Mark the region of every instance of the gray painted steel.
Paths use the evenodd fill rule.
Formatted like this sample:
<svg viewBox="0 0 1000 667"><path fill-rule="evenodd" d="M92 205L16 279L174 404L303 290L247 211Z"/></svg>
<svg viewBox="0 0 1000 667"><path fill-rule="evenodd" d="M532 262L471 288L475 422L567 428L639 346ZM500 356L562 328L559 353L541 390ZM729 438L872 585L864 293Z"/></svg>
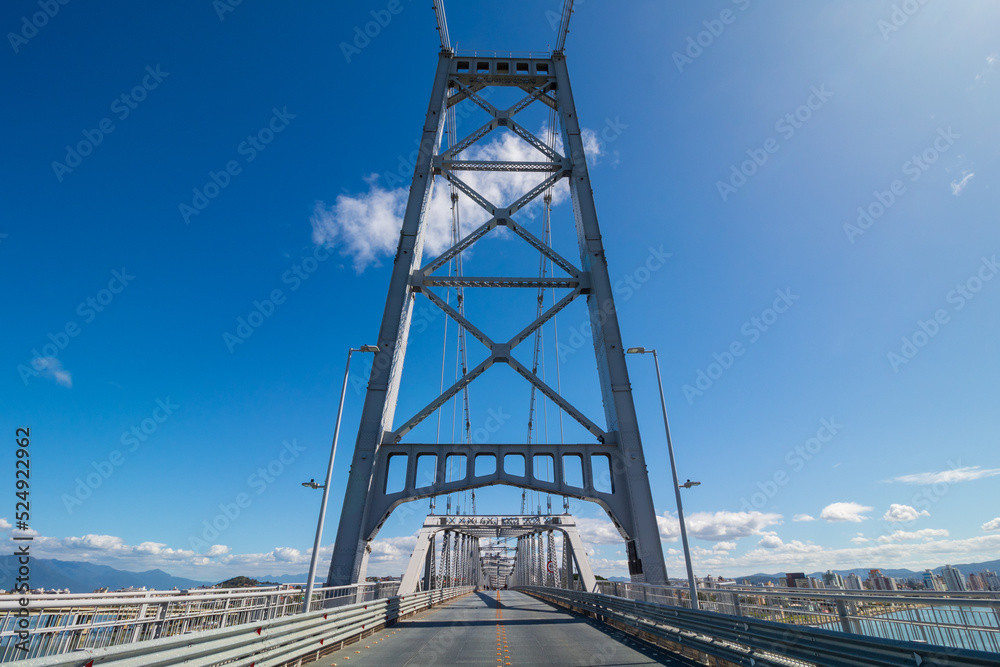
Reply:
<svg viewBox="0 0 1000 667"><path fill-rule="evenodd" d="M442 667L447 665L506 666L543 665L550 667L597 665L691 665L695 664L639 642L618 631L591 620L565 612L551 605L515 591L500 591L500 618L497 609L497 591L482 591L458 599L398 623L309 665L317 667L335 664L339 667Z"/></svg>
<svg viewBox="0 0 1000 667"><path fill-rule="evenodd" d="M426 582L426 574L435 555L433 547L437 533L444 532L446 541L449 533L465 535L474 540L475 562L469 565L476 567L478 577L485 575L486 564L480 565L479 540L518 539L518 554L510 585L539 585L544 583L547 564L540 561L528 563L521 552L521 538L528 536L551 535L554 530L565 537L564 547L573 559L584 590L591 591L596 588L596 580L578 532L575 519L570 514L509 516L491 515L432 515L427 517L417 537L417 541L398 589L398 595L407 595L416 591L422 574ZM473 576L469 573L459 582L451 582L445 585L486 584L486 579ZM498 567L497 561L491 559L494 570ZM447 568L443 561L442 568Z"/></svg>
<svg viewBox="0 0 1000 667"><path fill-rule="evenodd" d="M817 665L832 667L982 667L1000 665L997 653L944 647L920 643L859 636L801 625L795 625L661 605L607 595L538 587L525 587L525 591L535 596L621 622L642 631L736 664L751 667L787 667L791 665Z"/></svg>
<svg viewBox="0 0 1000 667"><path fill-rule="evenodd" d="M446 49L440 54L377 344L380 348L373 363L327 584L342 585L364 580L370 544L392 511L403 502L489 485L505 484L597 502L606 511L624 539L632 580L666 584L666 571L605 254L565 58L559 50L547 58L466 57ZM456 279L433 275L444 263L439 257L422 266L422 238L433 177L440 175L493 217L441 255L450 259L499 227L507 228L570 275L548 281L570 291L512 338L496 342L432 292L430 288L462 284L487 289L536 288L547 281L535 277L479 276ZM404 443L403 438L414 428L496 363L505 363L592 434L594 442L565 445L496 444L479 446L456 443L433 445ZM413 303L424 296L487 348L489 355L425 407L393 426ZM512 356L511 351L572 301L586 297L604 411L603 427ZM498 127L506 127L534 147L548 160L540 167L554 172L507 207L496 206L458 177L455 169L508 171L525 169L525 162L462 162L455 157ZM580 255L579 266L562 257L517 223L512 216L562 178L569 179ZM437 155L446 109L464 99L476 104L493 117L489 122ZM514 116L536 101L557 111L566 155L561 155L514 120ZM495 472L476 477L474 461L469 460L464 478L447 480L444 469L447 454L496 457ZM493 85L520 88L527 96L508 109L497 109L477 92ZM402 491L385 493L389 458L406 456L406 480ZM611 473L611 493L595 489L592 456L606 456ZM551 454L556 464L554 481L536 479L529 456ZM561 456L580 456L583 472L583 488L566 483ZM437 477L431 484L416 479L418 455L437 455ZM502 459L508 455L526 456L523 476L507 472Z"/></svg>
<svg viewBox="0 0 1000 667"><path fill-rule="evenodd" d="M322 610L215 629L103 648L90 648L53 656L17 661L22 667L79 667L90 664L112 667L218 667L222 665L235 665L241 667L278 667L305 657L314 657L342 641L352 641L378 627L454 597L469 593L473 589L466 587L430 591L413 595L378 599L329 610Z"/></svg>

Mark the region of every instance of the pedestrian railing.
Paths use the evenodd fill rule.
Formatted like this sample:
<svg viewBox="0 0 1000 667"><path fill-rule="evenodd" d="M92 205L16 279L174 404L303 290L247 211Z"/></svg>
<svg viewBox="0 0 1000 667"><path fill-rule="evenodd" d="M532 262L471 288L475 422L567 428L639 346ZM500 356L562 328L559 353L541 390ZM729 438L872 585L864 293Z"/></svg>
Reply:
<svg viewBox="0 0 1000 667"><path fill-rule="evenodd" d="M909 665L962 667L1000 665L1000 653L940 646L916 642L848 634L830 629L758 619L749 615L738 616L714 611L697 610L599 593L590 593L551 588L525 587L523 591L562 606L592 615L660 644L678 653L706 655L740 665L770 666L855 665L882 667Z"/></svg>
<svg viewBox="0 0 1000 667"><path fill-rule="evenodd" d="M96 648L78 648L72 652L18 661L19 667L79 667L83 665L99 665L103 667L166 667L174 665L189 667L213 667L224 664L242 667L281 667L295 665L307 660L316 660L399 619L449 599L471 592L472 586L428 591L400 597L392 597L352 603L331 609L291 614L275 618L119 645Z"/></svg>
<svg viewBox="0 0 1000 667"><path fill-rule="evenodd" d="M286 585L277 587L222 589L195 589L183 591L145 591L106 593L28 595L28 607L21 607L18 595L0 596L0 662L67 653L79 649L97 649L250 623L258 623L300 613L303 606L304 591ZM314 589L313 607L327 609L393 596L398 588L398 581Z"/></svg>
<svg viewBox="0 0 1000 667"><path fill-rule="evenodd" d="M701 609L730 615L826 629L867 636L1000 653L1000 592L878 591L726 586L699 589L699 605ZM687 588L620 582L600 581L596 590L609 595L670 606L691 608Z"/></svg>

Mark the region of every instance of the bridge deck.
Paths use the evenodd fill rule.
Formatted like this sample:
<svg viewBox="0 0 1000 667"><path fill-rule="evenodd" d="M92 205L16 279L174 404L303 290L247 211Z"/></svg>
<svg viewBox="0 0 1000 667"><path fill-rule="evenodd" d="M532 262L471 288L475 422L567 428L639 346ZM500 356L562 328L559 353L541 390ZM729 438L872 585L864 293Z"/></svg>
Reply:
<svg viewBox="0 0 1000 667"><path fill-rule="evenodd" d="M692 665L692 663L636 641L624 633L592 620L572 614L522 593L511 591L485 591L467 595L452 602L414 616L310 664L315 667L320 665L398 667L465 665L512 667L543 664L547 667L597 665L617 666L662 665Z"/></svg>

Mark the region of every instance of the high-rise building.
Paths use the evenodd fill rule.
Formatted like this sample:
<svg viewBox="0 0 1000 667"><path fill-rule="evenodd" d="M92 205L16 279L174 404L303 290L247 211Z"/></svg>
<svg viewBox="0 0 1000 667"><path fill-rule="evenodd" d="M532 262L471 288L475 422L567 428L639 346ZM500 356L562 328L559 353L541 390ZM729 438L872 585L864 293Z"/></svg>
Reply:
<svg viewBox="0 0 1000 667"><path fill-rule="evenodd" d="M890 577L881 574L880 570L876 569L872 569L869 573L868 583L870 588L873 590L894 591L898 589L894 580Z"/></svg>
<svg viewBox="0 0 1000 667"><path fill-rule="evenodd" d="M931 570L928 569L923 572L922 579L926 589L936 591L943 591L945 588L939 577L933 574Z"/></svg>
<svg viewBox="0 0 1000 667"><path fill-rule="evenodd" d="M947 591L964 591L968 590L965 580L962 574L958 569L946 564L942 570L942 575Z"/></svg>
<svg viewBox="0 0 1000 667"><path fill-rule="evenodd" d="M988 570L984 570L979 573L985 584L988 590L995 591L1000 591L1000 576L994 571Z"/></svg>
<svg viewBox="0 0 1000 667"><path fill-rule="evenodd" d="M804 573L797 573L790 572L786 573L785 582L786 587L793 588L809 588L809 581Z"/></svg>
<svg viewBox="0 0 1000 667"><path fill-rule="evenodd" d="M829 570L821 576L826 588L834 588L845 589L845 584L844 579L838 574Z"/></svg>
<svg viewBox="0 0 1000 667"><path fill-rule="evenodd" d="M852 572L847 575L844 579L844 587L848 590L864 590L864 585L859 575Z"/></svg>
<svg viewBox="0 0 1000 667"><path fill-rule="evenodd" d="M975 591L983 591L987 590L984 582L980 576L972 572L968 577L968 582L970 590Z"/></svg>

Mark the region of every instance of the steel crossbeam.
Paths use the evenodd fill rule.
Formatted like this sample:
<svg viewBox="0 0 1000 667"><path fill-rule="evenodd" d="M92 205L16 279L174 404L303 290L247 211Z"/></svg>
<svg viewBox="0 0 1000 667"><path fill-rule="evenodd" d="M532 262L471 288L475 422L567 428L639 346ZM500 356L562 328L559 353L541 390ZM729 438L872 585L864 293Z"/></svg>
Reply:
<svg viewBox="0 0 1000 667"><path fill-rule="evenodd" d="M666 574L614 300L581 134L564 55L559 49L546 58L462 57L442 48L425 121L378 339L379 349L372 368L328 579L329 586L364 580L371 543L395 506L410 500L493 484L507 484L593 501L603 507L628 544L629 569L634 581L665 582ZM464 444L414 445L401 442L404 436L498 362L503 362L588 431L597 442L586 445L476 445L502 459L510 454L525 457L525 475L507 474L500 465L492 474L445 481L443 474L418 488L416 478L416 458L433 453L441 467L450 454L466 451ZM421 293L487 348L489 355L398 427L393 428L414 300ZM605 415L604 425L599 425L511 355L512 350L581 295L586 300ZM569 291L507 342L496 342L433 290L527 288ZM528 278L521 276L440 276L435 273L494 230L504 226L566 274ZM426 264L421 259L432 184L439 175L491 217ZM579 264L569 261L511 217L564 178L568 179L579 248ZM546 176L506 207L490 201L457 174L465 172L535 172ZM505 127L541 153L539 161L463 160L457 157L499 127ZM448 110L461 102L473 103L490 115L490 120L444 150L439 147ZM560 152L513 119L537 100L556 110L562 142ZM580 456L583 463L584 487L572 487L558 474L555 481L542 480L527 472L533 455L551 455L561 471L561 456ZM491 86L516 86L528 94L507 109L498 109L480 92ZM403 491L386 492L390 457L406 457L407 480ZM592 456L609 458L611 493L594 489ZM466 551L451 551L451 569L437 576L455 577L455 558Z"/></svg>
<svg viewBox="0 0 1000 667"><path fill-rule="evenodd" d="M561 171L565 168L562 162L520 161L507 162L501 161L476 161L442 160L437 163L440 168L449 172L460 171L539 172L552 172Z"/></svg>
<svg viewBox="0 0 1000 667"><path fill-rule="evenodd" d="M506 572L514 571L515 585L524 585L528 583L543 584L546 580L555 581L555 573L548 573L548 562L557 563L554 534L558 533L564 536L563 560L571 562L575 566L585 590L595 590L597 583L582 543L575 518L569 514L557 515L506 516L488 515L441 515L429 514L420 530L406 570L400 582L398 595L405 596L416 592L421 573L427 571L427 561L435 557L433 546L437 534L443 533L446 546L454 543L454 550L442 549L442 567L446 570L452 567L454 580L445 579L440 585L444 587L472 583L478 580L475 570L496 569L502 564ZM481 539L497 540L516 539L518 544L513 560L480 549L479 543Z"/></svg>
<svg viewBox="0 0 1000 667"><path fill-rule="evenodd" d="M563 159L556 151L539 139L531 132L515 121L511 118L507 118L504 125L513 132L537 149L552 161L562 161Z"/></svg>
<svg viewBox="0 0 1000 667"><path fill-rule="evenodd" d="M478 287L501 288L505 287L518 288L565 288L574 289L580 285L580 280L575 278L535 277L513 278L462 276L432 276L423 279L423 286L450 287L468 287L473 288Z"/></svg>
<svg viewBox="0 0 1000 667"><path fill-rule="evenodd" d="M530 324L504 344L497 344L470 321L430 290L421 290L431 301L491 351L491 357L475 368L408 420L388 438L386 442L398 442L403 436L454 396L489 367L483 365L488 361L491 366L495 362L506 362L519 374L533 384L583 426L602 441L607 437L605 433L557 392L547 385L531 371L510 356L510 350L522 342L576 298L582 291L579 286L574 290L544 312ZM424 279L422 284L426 285L428 280Z"/></svg>

